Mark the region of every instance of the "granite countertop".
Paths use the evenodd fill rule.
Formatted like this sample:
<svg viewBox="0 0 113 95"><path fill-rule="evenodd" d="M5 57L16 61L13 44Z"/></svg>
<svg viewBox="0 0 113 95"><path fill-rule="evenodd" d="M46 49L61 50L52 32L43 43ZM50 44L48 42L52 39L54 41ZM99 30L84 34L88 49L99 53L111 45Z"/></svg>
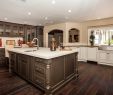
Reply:
<svg viewBox="0 0 113 95"><path fill-rule="evenodd" d="M55 51L50 51L50 48L39 47L39 50L36 49L38 48L16 48L8 49L8 51L19 53L31 56L38 57L40 58L49 59L61 56L69 54L76 52L78 52L76 48L75 49L67 50L63 50L63 51L58 49Z"/></svg>

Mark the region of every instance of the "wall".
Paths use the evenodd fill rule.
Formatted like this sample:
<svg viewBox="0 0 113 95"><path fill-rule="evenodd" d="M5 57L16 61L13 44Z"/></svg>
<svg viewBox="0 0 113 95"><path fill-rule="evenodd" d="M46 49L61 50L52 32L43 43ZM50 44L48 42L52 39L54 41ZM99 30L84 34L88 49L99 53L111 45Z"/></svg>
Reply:
<svg viewBox="0 0 113 95"><path fill-rule="evenodd" d="M66 25L66 32L65 30L66 34L65 42L67 42L63 44L65 45L71 45L71 46L75 45L82 44L82 24L80 23L71 22L67 22ZM80 42L76 43L69 43L69 30L73 28L75 28L79 30L80 32Z"/></svg>
<svg viewBox="0 0 113 95"><path fill-rule="evenodd" d="M65 23L61 23L59 24L49 25L44 27L43 35L44 34L43 39L44 43L43 41L44 44L44 47L48 47L48 33L53 30L56 29L62 30L63 32L63 40L64 42L62 43L65 43L66 33L65 34L66 28L66 24Z"/></svg>
<svg viewBox="0 0 113 95"><path fill-rule="evenodd" d="M64 31L63 34L63 44L66 45L72 45L70 46L76 45L80 45L78 44L82 45L80 44L84 45L88 44L88 28L92 27L96 27L109 25L113 25L113 18L108 18L106 19L96 20L81 22L82 23L69 22L58 24L46 26L44 28L44 39L43 37L44 41L44 46L47 47L48 47L48 32L49 32L54 29L59 29ZM72 28L78 28L76 29L80 30L80 42L78 43L69 43L68 39L69 41L69 30Z"/></svg>
<svg viewBox="0 0 113 95"><path fill-rule="evenodd" d="M74 45L79 43L69 43L68 38L69 40L69 36L68 33L69 35L69 30L73 28L78 28L76 29L80 30L80 35L82 35L82 31L81 33L82 28L81 23L78 23L68 22L66 23L62 23L58 24L50 25L44 27L44 33L43 31L44 35L43 38L44 36L43 40L44 38L44 47L48 47L48 33L53 30L56 29L62 30L63 32L63 44L66 45ZM80 36L80 43L82 39L82 36Z"/></svg>
<svg viewBox="0 0 113 95"><path fill-rule="evenodd" d="M87 21L82 23L82 43L88 44L88 28L92 27L96 27L107 26L113 25L113 18L107 18L105 19L95 20L91 21Z"/></svg>

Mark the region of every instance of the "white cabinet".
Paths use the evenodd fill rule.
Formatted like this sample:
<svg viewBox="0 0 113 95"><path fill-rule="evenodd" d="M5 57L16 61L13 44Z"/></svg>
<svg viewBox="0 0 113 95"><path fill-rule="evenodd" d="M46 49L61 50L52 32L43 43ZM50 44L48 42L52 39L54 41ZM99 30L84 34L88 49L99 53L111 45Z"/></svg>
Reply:
<svg viewBox="0 0 113 95"><path fill-rule="evenodd" d="M98 47L88 47L87 50L87 60L92 61L96 61L97 63L97 55Z"/></svg>
<svg viewBox="0 0 113 95"><path fill-rule="evenodd" d="M78 61L87 61L87 47L79 47L78 50Z"/></svg>
<svg viewBox="0 0 113 95"><path fill-rule="evenodd" d="M98 64L111 65L113 66L113 51L105 50L107 51L101 50L99 50L98 55Z"/></svg>

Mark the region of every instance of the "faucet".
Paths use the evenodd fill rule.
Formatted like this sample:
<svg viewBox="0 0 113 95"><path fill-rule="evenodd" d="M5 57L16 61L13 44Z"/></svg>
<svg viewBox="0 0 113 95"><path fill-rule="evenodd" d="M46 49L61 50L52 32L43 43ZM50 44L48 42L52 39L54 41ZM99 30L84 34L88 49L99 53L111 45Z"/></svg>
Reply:
<svg viewBox="0 0 113 95"><path fill-rule="evenodd" d="M37 46L36 44L37 47L37 51L39 48L39 42L38 38L33 38L32 43L35 43L35 39L37 42Z"/></svg>

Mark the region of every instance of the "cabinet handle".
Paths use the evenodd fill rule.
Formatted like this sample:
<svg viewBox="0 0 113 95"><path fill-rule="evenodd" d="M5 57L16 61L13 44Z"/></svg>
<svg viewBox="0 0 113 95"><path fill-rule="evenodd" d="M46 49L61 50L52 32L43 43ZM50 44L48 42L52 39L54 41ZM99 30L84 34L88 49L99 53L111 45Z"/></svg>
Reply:
<svg viewBox="0 0 113 95"><path fill-rule="evenodd" d="M106 53L109 54L111 53Z"/></svg>

